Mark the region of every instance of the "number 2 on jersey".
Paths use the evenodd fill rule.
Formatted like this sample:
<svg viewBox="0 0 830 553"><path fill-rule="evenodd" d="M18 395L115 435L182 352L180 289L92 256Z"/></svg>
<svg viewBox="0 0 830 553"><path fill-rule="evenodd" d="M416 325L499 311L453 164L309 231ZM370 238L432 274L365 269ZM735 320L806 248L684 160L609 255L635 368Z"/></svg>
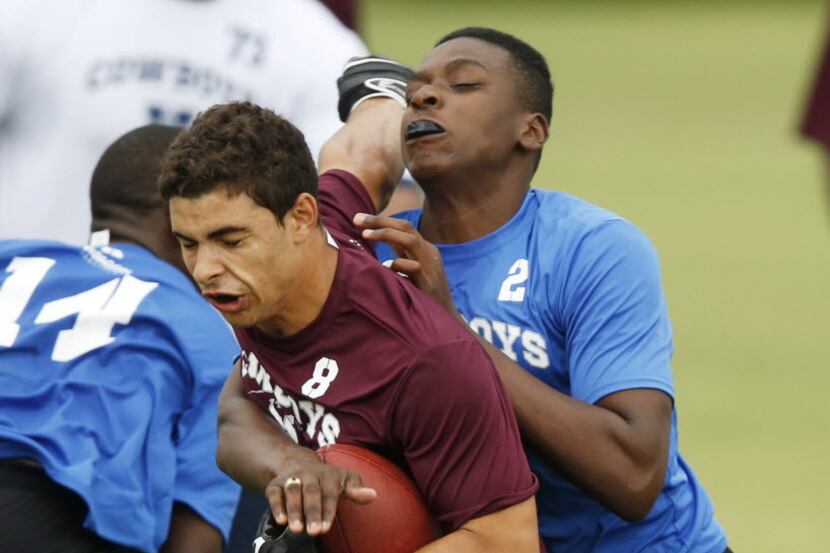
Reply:
<svg viewBox="0 0 830 553"><path fill-rule="evenodd" d="M73 328L59 331L52 353L52 359L56 361L69 361L114 341L111 332L115 324L127 325L142 301L159 284L152 282L145 282L127 274L80 293L45 303L34 320L35 324L44 324L54 322L74 314L78 314ZM38 286L55 263L54 259L39 257L15 257L6 269L6 273L11 273L0 286L0 347L12 347L20 331L20 326L17 322Z"/></svg>
<svg viewBox="0 0 830 553"><path fill-rule="evenodd" d="M498 301L523 302L524 300L526 288L523 284L527 281L529 272L528 268L529 264L527 259L519 258L511 267L508 273L509 275L503 282L498 297Z"/></svg>

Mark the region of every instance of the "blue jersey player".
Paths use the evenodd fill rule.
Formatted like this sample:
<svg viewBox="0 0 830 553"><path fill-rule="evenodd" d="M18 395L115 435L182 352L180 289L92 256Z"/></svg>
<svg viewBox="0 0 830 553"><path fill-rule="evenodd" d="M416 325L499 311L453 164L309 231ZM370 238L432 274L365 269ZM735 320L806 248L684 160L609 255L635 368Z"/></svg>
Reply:
<svg viewBox="0 0 830 553"><path fill-rule="evenodd" d="M567 194L528 188L548 135L553 89L545 60L537 51L514 37L490 29L468 28L449 34L431 51L407 88L408 105L403 122L403 151L409 170L426 192L425 208L401 214L398 220L358 214L354 222L366 227L365 237L390 243L378 247L379 257L457 310L475 332L485 340L511 398L526 443L532 468L542 482L537 498L540 531L549 550L560 552L668 552L724 553L728 542L714 515L710 499L678 451L678 434L671 369L672 337L654 249L642 232L620 217ZM443 258L451 293L446 287L439 259Z"/></svg>
<svg viewBox="0 0 830 553"><path fill-rule="evenodd" d="M182 271L179 249L169 230L165 203L154 187L162 155L179 130L154 125L135 130L116 141L101 158L92 179L93 236L88 246L80 248L56 242L12 240L0 241L0 529L4 550L20 553L40 551L88 552L111 551L219 551L229 528L240 489L215 466L217 397L238 349L228 326L201 296Z"/></svg>

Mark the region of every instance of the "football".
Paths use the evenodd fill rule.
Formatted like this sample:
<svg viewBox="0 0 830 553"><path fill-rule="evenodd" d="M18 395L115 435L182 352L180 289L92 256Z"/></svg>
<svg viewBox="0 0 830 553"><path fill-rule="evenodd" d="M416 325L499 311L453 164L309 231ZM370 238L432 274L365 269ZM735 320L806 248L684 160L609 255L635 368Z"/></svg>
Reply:
<svg viewBox="0 0 830 553"><path fill-rule="evenodd" d="M345 468L359 474L364 484L375 489L379 495L376 500L366 505L359 505L346 501L340 501L332 528L320 538L319 544L323 553L410 553L441 537L439 526L430 514L420 493L409 477L397 466L385 458L371 451L357 446L337 444L322 448L316 453L325 463Z"/></svg>

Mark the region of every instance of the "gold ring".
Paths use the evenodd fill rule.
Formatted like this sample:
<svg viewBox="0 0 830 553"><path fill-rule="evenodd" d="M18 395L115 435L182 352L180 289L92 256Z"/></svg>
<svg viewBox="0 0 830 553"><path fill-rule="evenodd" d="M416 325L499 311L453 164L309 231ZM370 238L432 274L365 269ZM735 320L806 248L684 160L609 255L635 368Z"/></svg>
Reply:
<svg viewBox="0 0 830 553"><path fill-rule="evenodd" d="M296 486L302 486L302 482L300 478L296 477L291 477L287 479L286 480L283 486L283 489L287 490L291 487Z"/></svg>

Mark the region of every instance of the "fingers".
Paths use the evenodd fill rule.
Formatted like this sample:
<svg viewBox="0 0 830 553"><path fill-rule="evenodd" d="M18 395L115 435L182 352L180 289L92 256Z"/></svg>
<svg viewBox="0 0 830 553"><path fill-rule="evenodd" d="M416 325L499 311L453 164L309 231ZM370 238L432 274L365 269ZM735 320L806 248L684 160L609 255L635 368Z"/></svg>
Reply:
<svg viewBox="0 0 830 553"><path fill-rule="evenodd" d="M315 536L321 533L321 485L315 478L303 483L302 490L302 503L306 526L306 531L310 536Z"/></svg>
<svg viewBox="0 0 830 553"><path fill-rule="evenodd" d="M344 482L343 496L355 503L360 504L367 504L377 499L377 493L375 489L364 486L359 476L353 473L348 473Z"/></svg>
<svg viewBox="0 0 830 553"><path fill-rule="evenodd" d="M311 536L316 536L327 532L333 524L339 499L343 495L355 503L366 504L377 498L375 489L364 487L358 475L341 469L326 467L330 469L318 474L305 473L300 476L274 479L266 488L265 492L277 524L286 525L294 533L300 533L304 531Z"/></svg>
<svg viewBox="0 0 830 553"><path fill-rule="evenodd" d="M415 234L395 229L387 228L380 228L378 229L364 229L361 234L364 239L376 242L384 242L388 244L400 255L405 255L409 256L416 253L416 249L425 243L419 234Z"/></svg>
<svg viewBox="0 0 830 553"><path fill-rule="evenodd" d="M269 502L270 507L276 523L282 525L286 525L288 520L285 508L282 485L273 480L266 486L265 494Z"/></svg>
<svg viewBox="0 0 830 553"><path fill-rule="evenodd" d="M378 229L387 228L409 233L417 233L417 231L409 221L393 217L375 215L363 213L359 213L354 216L353 220L354 224L365 229Z"/></svg>
<svg viewBox="0 0 830 553"><path fill-rule="evenodd" d="M307 485L304 481L299 484L286 486L284 482L282 490L287 518L287 523L290 530L295 533L301 533L304 528L303 490L303 488Z"/></svg>
<svg viewBox="0 0 830 553"><path fill-rule="evenodd" d="M422 267L418 261L404 258L396 258L389 266L392 270L406 275L414 279L419 275Z"/></svg>
<svg viewBox="0 0 830 553"><path fill-rule="evenodd" d="M339 499L343 490L344 477L338 472L332 471L323 479L323 484L321 490L321 533L327 533L334 521Z"/></svg>

